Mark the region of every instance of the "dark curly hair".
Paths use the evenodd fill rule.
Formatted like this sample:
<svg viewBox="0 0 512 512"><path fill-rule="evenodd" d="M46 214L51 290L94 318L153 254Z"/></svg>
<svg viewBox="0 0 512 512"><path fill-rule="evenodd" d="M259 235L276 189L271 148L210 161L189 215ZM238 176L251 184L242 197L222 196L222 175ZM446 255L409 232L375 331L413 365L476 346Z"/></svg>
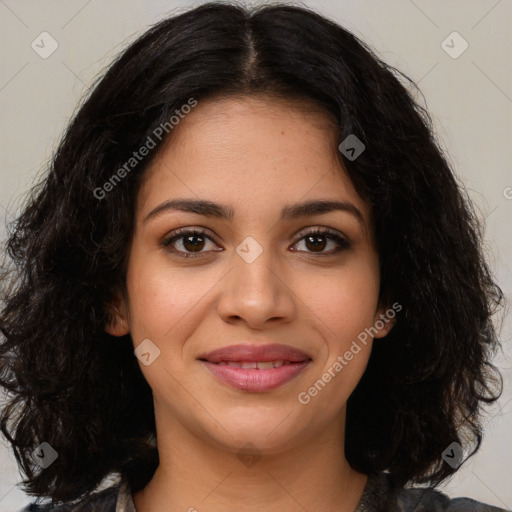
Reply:
<svg viewBox="0 0 512 512"><path fill-rule="evenodd" d="M25 490L30 494L66 502L90 494L108 474L121 473L137 492L149 482L158 464L152 395L135 358L130 336L115 338L103 330L112 317L108 305L115 291L124 288L127 254L133 230L135 202L142 175L158 151L154 150L106 194L97 192L157 128L190 99L262 94L272 97L312 100L336 121L339 142L354 133L367 147L355 161L338 154L360 196L370 204L380 260L382 304L397 302L404 308L385 342L375 342L365 374L347 402L346 457L352 467L363 473L388 469L395 484L431 482L436 485L457 471L441 459L442 452L454 441L466 447L470 438L479 449L482 436L482 405L497 400L502 391L502 377L491 361L500 345L492 316L504 299L482 254L482 229L464 187L458 184L435 137L430 116L414 97L417 87L409 78L385 63L353 34L305 7L275 4L252 9L224 3L208 3L158 22L125 50L92 89L71 122L42 181L34 187L23 212L11 226L6 246L10 269L3 279L0 358L0 383L8 392L0 424L26 477ZM41 442L48 442L58 453L58 459L44 471L33 461L30 452Z"/></svg>

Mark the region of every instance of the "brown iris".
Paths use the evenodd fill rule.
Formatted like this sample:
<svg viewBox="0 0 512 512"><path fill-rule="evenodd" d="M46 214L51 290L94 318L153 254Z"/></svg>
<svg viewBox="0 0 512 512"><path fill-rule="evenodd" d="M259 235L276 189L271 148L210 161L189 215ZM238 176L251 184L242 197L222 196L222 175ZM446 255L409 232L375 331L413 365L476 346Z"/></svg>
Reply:
<svg viewBox="0 0 512 512"><path fill-rule="evenodd" d="M309 250L310 248L309 244L311 243L313 248L318 249L321 251L325 248L326 242L326 237L321 235L310 235L305 238L306 246L307 246ZM318 241L319 239L323 240L319 243ZM312 241L316 240L316 242Z"/></svg>
<svg viewBox="0 0 512 512"><path fill-rule="evenodd" d="M205 237L199 234L191 234L183 237L183 245L186 250L193 252L198 252L202 250L204 246L205 241ZM192 242L195 238L196 242Z"/></svg>

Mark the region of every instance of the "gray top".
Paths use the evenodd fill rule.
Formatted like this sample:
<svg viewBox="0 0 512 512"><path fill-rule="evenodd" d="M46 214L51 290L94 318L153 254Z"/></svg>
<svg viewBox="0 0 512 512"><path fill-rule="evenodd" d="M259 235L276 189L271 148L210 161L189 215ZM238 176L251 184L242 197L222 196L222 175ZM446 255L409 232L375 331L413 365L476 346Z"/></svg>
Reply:
<svg viewBox="0 0 512 512"><path fill-rule="evenodd" d="M362 496L355 512L512 512L511 510L487 505L468 498L459 498L451 499L442 492L432 488L405 488L391 489L387 473L380 473L370 474ZM136 512L129 485L123 482L75 503L56 506L31 504L20 512Z"/></svg>

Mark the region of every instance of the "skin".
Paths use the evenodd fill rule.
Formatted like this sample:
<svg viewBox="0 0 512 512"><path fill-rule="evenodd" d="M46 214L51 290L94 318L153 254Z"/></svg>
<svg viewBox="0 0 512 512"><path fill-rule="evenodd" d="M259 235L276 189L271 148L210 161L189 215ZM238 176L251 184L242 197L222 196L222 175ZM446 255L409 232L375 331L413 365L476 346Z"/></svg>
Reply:
<svg viewBox="0 0 512 512"><path fill-rule="evenodd" d="M318 510L354 512L368 478L351 468L344 456L346 402L365 371L371 350L372 339L306 406L298 402L298 394L309 389L349 348L363 330L374 325L387 308L379 305L379 260L375 247L369 206L358 195L337 157L336 133L330 117L308 102L296 102L261 96L202 100L173 130L170 139L150 165L139 190L126 279L126 294L112 301L117 314L106 330L117 337L130 332L135 347L148 338L162 352L149 366L138 363L153 392L160 464L151 482L133 497L138 512L169 510L221 512L261 512ZM197 358L207 351L242 342L286 344L310 354L312 361L303 372L274 391L255 393L230 388L213 376ZM204 199L233 207L233 219L224 220L183 211L166 211L145 221L148 214L163 202L177 198ZM349 202L362 213L362 221L344 210L281 221L281 207L314 198ZM207 228L207 238L198 239L199 258L182 259L161 243L180 227ZM328 256L321 256L339 247L335 241L324 237L318 249L303 236L316 227L329 227L350 241L350 247ZM249 264L235 250L248 235L256 239L264 252ZM253 443L261 457L248 466L236 456L247 442ZM184 237L172 243L175 250L197 254ZM375 337L384 337L392 327L391 320Z"/></svg>

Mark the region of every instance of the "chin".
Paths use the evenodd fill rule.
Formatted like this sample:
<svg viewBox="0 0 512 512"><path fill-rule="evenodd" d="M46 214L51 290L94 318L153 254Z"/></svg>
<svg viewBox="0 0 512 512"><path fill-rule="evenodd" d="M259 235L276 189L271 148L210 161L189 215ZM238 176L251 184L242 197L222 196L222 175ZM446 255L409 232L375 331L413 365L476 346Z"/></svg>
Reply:
<svg viewBox="0 0 512 512"><path fill-rule="evenodd" d="M307 436L303 430L296 427L291 420L291 415L287 417L288 413L279 412L274 410L272 414L267 415L256 410L255 417L246 416L242 420L239 414L217 418L220 424L224 426L226 430L215 427L210 436L219 444L237 453L243 447L249 443L259 451L268 454L275 454L283 452L306 440Z"/></svg>

